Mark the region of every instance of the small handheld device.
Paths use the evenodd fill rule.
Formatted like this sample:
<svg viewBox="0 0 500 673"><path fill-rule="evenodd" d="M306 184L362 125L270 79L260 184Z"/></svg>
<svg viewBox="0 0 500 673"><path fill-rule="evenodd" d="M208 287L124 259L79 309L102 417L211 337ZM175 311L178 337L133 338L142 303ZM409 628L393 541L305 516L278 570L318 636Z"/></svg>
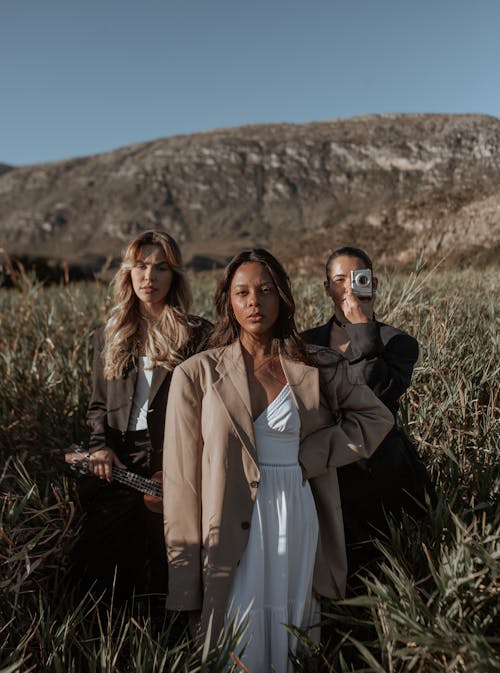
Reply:
<svg viewBox="0 0 500 673"><path fill-rule="evenodd" d="M350 275L353 294L360 298L371 298L373 293L372 282L372 274L371 269L367 268L368 269L361 269L351 270Z"/></svg>

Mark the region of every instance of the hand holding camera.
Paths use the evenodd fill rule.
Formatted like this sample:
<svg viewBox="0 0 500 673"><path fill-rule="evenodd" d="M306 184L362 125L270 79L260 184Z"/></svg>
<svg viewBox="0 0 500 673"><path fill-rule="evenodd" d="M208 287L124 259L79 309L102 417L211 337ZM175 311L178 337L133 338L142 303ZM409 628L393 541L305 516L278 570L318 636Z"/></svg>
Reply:
<svg viewBox="0 0 500 673"><path fill-rule="evenodd" d="M375 300L375 287L372 277L372 273L370 269L358 269L350 271L350 284L347 284L344 299L342 305L342 312L348 321L353 324L367 322L373 318L373 312Z"/></svg>
<svg viewBox="0 0 500 673"><path fill-rule="evenodd" d="M350 271L350 284L353 294L360 298L372 298L373 291L372 274L371 269L368 268L364 269L355 269Z"/></svg>

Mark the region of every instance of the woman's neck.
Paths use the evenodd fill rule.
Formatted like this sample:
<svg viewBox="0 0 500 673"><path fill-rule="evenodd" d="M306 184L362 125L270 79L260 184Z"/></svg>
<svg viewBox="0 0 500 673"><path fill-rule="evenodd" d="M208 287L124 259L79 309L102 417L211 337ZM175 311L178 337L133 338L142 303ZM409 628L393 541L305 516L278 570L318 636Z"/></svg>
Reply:
<svg viewBox="0 0 500 673"><path fill-rule="evenodd" d="M163 307L162 305L152 304L148 304L141 302L139 307L139 311L140 315L143 320L152 322L158 319L162 313Z"/></svg>
<svg viewBox="0 0 500 673"><path fill-rule="evenodd" d="M333 316L333 322L337 327L344 328L346 323L346 322L340 319L336 313Z"/></svg>
<svg viewBox="0 0 500 673"><path fill-rule="evenodd" d="M269 358L272 354L272 346L273 340L268 337L255 337L248 335L240 335L240 342L244 356L257 361Z"/></svg>
<svg viewBox="0 0 500 673"><path fill-rule="evenodd" d="M348 322L341 311L336 310L333 316L333 323L331 326L329 338L329 347L339 352L344 353L347 349L350 342L350 338L345 328L345 324Z"/></svg>
<svg viewBox="0 0 500 673"><path fill-rule="evenodd" d="M349 323L349 322L345 316L340 308L336 307L333 316L333 320L336 325L343 327Z"/></svg>

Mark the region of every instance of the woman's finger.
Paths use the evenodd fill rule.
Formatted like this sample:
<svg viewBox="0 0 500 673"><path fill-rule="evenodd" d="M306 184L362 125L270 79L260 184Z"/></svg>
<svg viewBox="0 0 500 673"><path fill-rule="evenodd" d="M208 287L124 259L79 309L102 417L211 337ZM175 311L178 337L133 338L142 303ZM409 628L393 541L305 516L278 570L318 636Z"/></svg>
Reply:
<svg viewBox="0 0 500 673"><path fill-rule="evenodd" d="M90 456L90 468L93 474L101 479L105 479L108 481L112 481L112 466L115 461L116 456L112 450L108 448L97 451Z"/></svg>
<svg viewBox="0 0 500 673"><path fill-rule="evenodd" d="M105 462L101 459L91 459L89 466L92 473L97 477L101 479L106 479L106 473Z"/></svg>
<svg viewBox="0 0 500 673"><path fill-rule="evenodd" d="M104 465L104 478L109 482L113 481L112 480L112 462L111 457L110 457L105 460Z"/></svg>
<svg viewBox="0 0 500 673"><path fill-rule="evenodd" d="M344 314L349 321L353 323L364 322L370 319L373 312L370 308L364 305L357 296L353 293L351 288L348 288L344 298L344 302L342 308Z"/></svg>

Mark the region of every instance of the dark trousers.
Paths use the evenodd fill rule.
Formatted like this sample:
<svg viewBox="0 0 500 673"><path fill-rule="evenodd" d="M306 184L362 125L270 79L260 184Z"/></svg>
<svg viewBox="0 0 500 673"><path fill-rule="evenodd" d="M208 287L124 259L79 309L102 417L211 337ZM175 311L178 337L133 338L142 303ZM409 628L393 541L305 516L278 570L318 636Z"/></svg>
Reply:
<svg viewBox="0 0 500 673"><path fill-rule="evenodd" d="M151 512L144 506L143 494L114 482L110 484L90 475L81 479L79 487L80 499L84 511L83 530L75 551L75 566L81 578L81 586L86 589L93 585L95 594L104 594L106 602L113 595L113 603L118 606L134 596L155 595L158 602L165 599L168 585L167 562L162 515ZM150 442L146 431L126 433L123 444L114 449L122 461L136 473L147 474L151 458Z"/></svg>

